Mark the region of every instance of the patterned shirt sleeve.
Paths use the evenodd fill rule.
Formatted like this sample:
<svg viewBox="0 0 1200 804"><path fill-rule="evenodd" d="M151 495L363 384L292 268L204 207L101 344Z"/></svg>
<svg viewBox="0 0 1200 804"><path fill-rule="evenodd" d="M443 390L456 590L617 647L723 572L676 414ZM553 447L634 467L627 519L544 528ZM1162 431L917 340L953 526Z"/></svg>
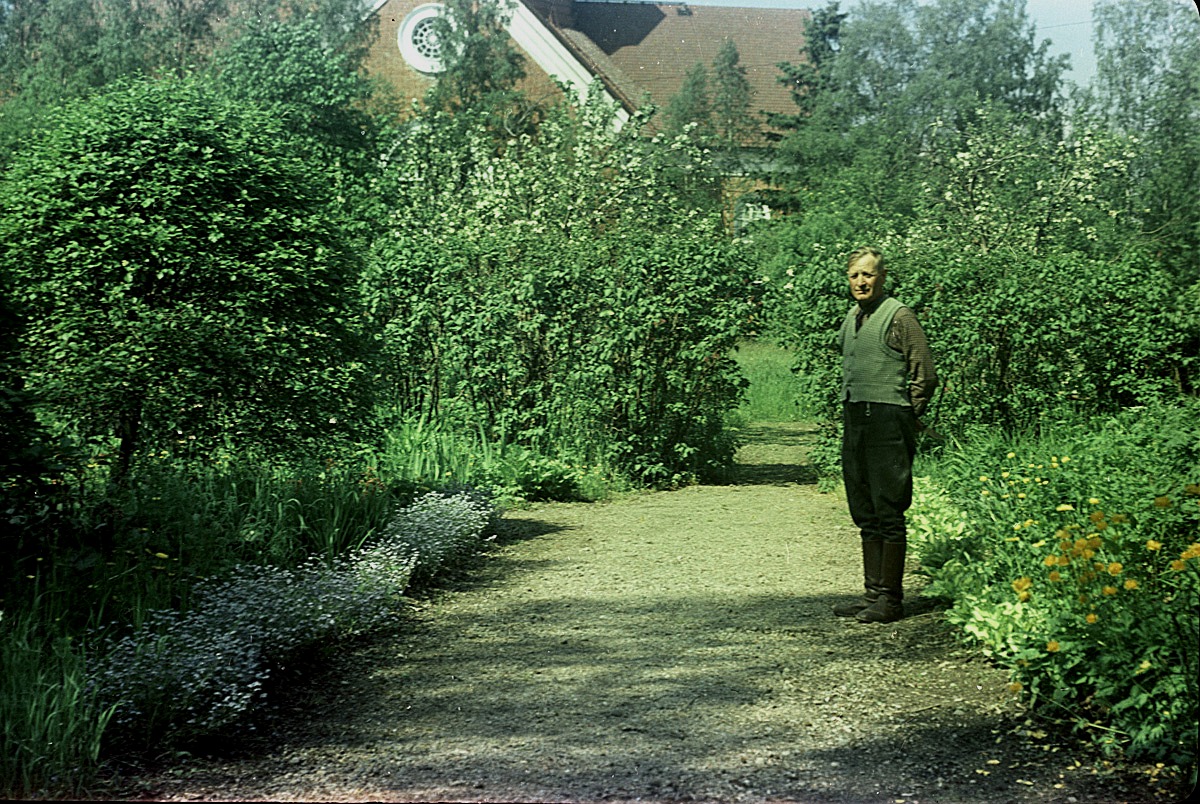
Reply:
<svg viewBox="0 0 1200 804"><path fill-rule="evenodd" d="M910 398L916 416L921 417L928 407L938 383L933 357L925 335L914 313L909 308L902 308L896 313L888 333L887 342L890 347L902 353L906 361L909 380Z"/></svg>

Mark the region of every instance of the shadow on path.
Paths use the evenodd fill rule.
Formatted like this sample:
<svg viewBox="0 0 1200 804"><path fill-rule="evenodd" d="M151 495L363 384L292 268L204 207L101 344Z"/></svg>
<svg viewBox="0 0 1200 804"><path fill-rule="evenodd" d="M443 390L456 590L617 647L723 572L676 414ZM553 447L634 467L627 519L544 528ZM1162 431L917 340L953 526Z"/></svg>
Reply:
<svg viewBox="0 0 1200 804"><path fill-rule="evenodd" d="M726 482L731 485L767 485L812 484L817 482L817 472L810 464L809 455L817 440L818 432L814 424L793 422L775 423L757 422L746 425L738 433L741 445L735 457L735 464L730 468Z"/></svg>
<svg viewBox="0 0 1200 804"><path fill-rule="evenodd" d="M335 648L323 669L278 697L253 738L223 745L184 787L168 788L168 800L246 800L532 802L743 802L747 804L1057 804L1153 801L1122 782L1087 775L1068 744L1030 735L1025 712L1006 690L1007 677L960 641L934 605L914 594L909 618L877 627L833 617L829 607L854 595L861 582L857 536L839 494L818 492L807 457L816 429L800 424L758 424L745 428L734 483L631 496L603 504L547 504L509 513L492 553L413 607L396 632Z"/></svg>

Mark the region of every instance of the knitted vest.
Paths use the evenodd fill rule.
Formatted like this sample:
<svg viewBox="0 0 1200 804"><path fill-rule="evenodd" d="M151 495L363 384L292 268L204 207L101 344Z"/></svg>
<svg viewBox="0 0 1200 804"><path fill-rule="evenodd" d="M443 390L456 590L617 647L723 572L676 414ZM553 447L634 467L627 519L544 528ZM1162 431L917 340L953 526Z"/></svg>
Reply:
<svg viewBox="0 0 1200 804"><path fill-rule="evenodd" d="M856 333L855 327L858 305L850 310L839 331L839 342L843 356L843 384L841 397L843 401L880 403L911 407L906 363L902 353L889 347L886 341L888 332L897 311L903 307L902 303L889 296L882 301Z"/></svg>

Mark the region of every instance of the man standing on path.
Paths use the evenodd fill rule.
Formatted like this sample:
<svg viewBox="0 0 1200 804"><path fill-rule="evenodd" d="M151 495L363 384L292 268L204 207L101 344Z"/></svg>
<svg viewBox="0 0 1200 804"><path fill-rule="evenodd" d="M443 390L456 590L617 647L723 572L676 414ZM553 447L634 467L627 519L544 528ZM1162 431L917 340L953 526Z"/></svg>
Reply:
<svg viewBox="0 0 1200 804"><path fill-rule="evenodd" d="M906 548L906 512L912 501L912 466L921 417L938 382L926 336L911 310L886 293L884 259L878 250L864 248L851 253L848 263L849 288L856 303L843 322L838 337L843 359L843 432L842 461L844 484L850 514L861 533L865 589L863 599L833 607L837 616L854 616L859 622L893 622L903 617L903 577Z"/></svg>

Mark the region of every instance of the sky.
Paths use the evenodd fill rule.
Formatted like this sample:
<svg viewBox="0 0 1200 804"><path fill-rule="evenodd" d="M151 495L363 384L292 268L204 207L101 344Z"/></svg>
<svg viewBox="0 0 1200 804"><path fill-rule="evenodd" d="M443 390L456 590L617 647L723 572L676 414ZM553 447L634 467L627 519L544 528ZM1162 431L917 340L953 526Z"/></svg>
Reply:
<svg viewBox="0 0 1200 804"><path fill-rule="evenodd" d="M1095 71L1095 59L1092 46L1092 27L1091 19L1093 0L1026 0L1026 12L1037 27L1037 40L1051 39L1051 54L1069 53L1071 57L1071 70L1067 75L1067 79L1081 85L1087 85ZM686 0L690 5L717 5L743 7L807 8L820 8L826 6L826 0ZM855 0L841 0L842 10L852 10L856 4Z"/></svg>

